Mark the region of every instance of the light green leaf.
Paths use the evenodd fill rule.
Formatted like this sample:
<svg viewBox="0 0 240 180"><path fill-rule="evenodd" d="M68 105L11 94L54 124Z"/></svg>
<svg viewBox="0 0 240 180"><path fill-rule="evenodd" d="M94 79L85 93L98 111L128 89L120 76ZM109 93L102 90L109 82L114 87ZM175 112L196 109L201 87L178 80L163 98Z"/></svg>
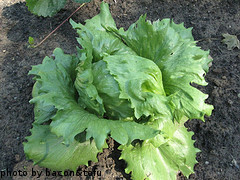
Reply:
<svg viewBox="0 0 240 180"><path fill-rule="evenodd" d="M77 70L77 74L76 79L74 83L75 87L77 90L79 95L78 100L81 107L86 109L86 110L99 116L103 116L106 111L105 110L102 99L99 95L97 90L94 84L93 83L92 60L93 56L92 55L92 49L93 49L89 39L87 37L83 37L83 39L80 39L81 43L83 49L78 49L78 54L80 61L76 69Z"/></svg>
<svg viewBox="0 0 240 180"><path fill-rule="evenodd" d="M99 93L99 94L103 100L105 109L106 109L106 113L107 117L115 119L124 119L133 120L134 112L132 108L131 107L131 103L126 99L121 99L119 98L120 94L120 88L117 81L114 78L110 73L107 67L107 63L101 60L93 64L93 82L97 89Z"/></svg>
<svg viewBox="0 0 240 180"><path fill-rule="evenodd" d="M64 171L65 170L71 170L76 171L79 165L88 165L88 161L92 161L97 162L97 153L103 151L97 149L94 141L89 141L91 140L86 141L79 143L81 142L74 140L69 146L63 145L63 138L59 138L55 135L50 132L50 127L47 125L39 125L35 124L31 130L32 135L26 138L29 142L24 142L24 150L26 154L27 158L32 159L34 163L51 169L52 170ZM105 148L107 147L105 143Z"/></svg>
<svg viewBox="0 0 240 180"><path fill-rule="evenodd" d="M138 143L134 146L121 145L119 149L123 150L120 159L124 159L127 163L126 173L132 172L132 178L136 180L148 179L155 180L159 179L164 180L175 180L177 175L178 171L182 171L185 176L189 176L189 175L194 172L193 167L197 163L196 159L196 153L200 151L194 147L194 141L191 139L193 134L192 132L188 132L185 127L181 126L180 125L174 133L172 137L164 141L160 134L153 139L144 141L143 143ZM155 146L158 145L158 147Z"/></svg>
<svg viewBox="0 0 240 180"><path fill-rule="evenodd" d="M152 23L150 21L146 21L146 16L141 16L137 22L130 26L126 33L122 28L119 30L109 27L105 28L114 34L118 37L140 56L151 60L157 64L162 73L163 86L167 96L173 96L172 102L175 104L175 113L179 120L182 116L186 116L190 119L204 119L204 115L210 115L213 108L213 106L205 104L204 100L209 97L190 85L192 83L196 83L202 85L208 85L204 79L204 75L208 70L208 65L212 60L208 58L209 52L204 51L197 47L190 33L191 29L183 29L183 25L177 25L168 19L165 19L161 21L156 21Z"/></svg>
<svg viewBox="0 0 240 180"><path fill-rule="evenodd" d="M90 41L92 45L93 51L92 49L93 61L94 62L101 60L102 60L105 55L105 54L114 55L123 54L121 55L134 54L136 53L133 51L128 47L120 40L112 35L111 33L107 33L104 27L103 26L111 27L116 29L116 25L109 11L109 5L103 2L104 3L101 3L101 12L96 16L91 19L87 20L86 21L85 25L80 24L75 22L71 19L70 22L75 30L76 28L79 35L79 38L77 38L79 43L82 44L84 39L88 38Z"/></svg>
<svg viewBox="0 0 240 180"><path fill-rule="evenodd" d="M77 29L80 37L78 40L80 44L84 47L88 44L88 53L84 56L88 59L93 58L93 62L100 61L109 55L109 63L113 62L111 68L108 64L107 70L103 62L95 63L93 65L94 71L89 67L86 73L79 72L75 85L79 90L84 78L80 78L80 75L89 78L86 82L92 86L95 86L94 91L89 88L85 88L86 91L94 92L94 96L79 93L82 100L88 102L88 104L83 103L89 108L99 112L98 108L100 108L103 104L106 110L106 115L111 118L115 118L120 119L125 118L132 119L133 112L131 108L135 108L135 116L138 118L143 115L147 116L159 113L166 113L171 114L168 109L166 112L167 107L166 102L168 99L159 95L165 95L162 85L162 79L160 70L154 63L145 59L146 62L140 61L141 57L128 55L136 55L136 53L128 47L119 39L107 31L104 27L116 28L115 22L113 20L109 11L107 4L103 3L101 5L101 10L100 14L89 20L87 20L85 25L74 23L76 22L71 21L72 26ZM121 81L117 75L119 69L123 69L130 72L129 74L125 74ZM118 57L112 55L120 55L117 60L112 61L111 58ZM111 69L115 67L119 67L114 74ZM144 67L148 68L148 73L144 72ZM92 47L87 42L89 38ZM124 57L126 64L122 63ZM94 80L92 84L92 72ZM110 82L112 88L108 88ZM133 78L129 80L124 77ZM128 84L125 89L125 83L129 83ZM138 75L139 71L143 74ZM96 101L101 98L102 101ZM92 49L92 56L91 54L90 49ZM146 67L150 64L149 68ZM116 79L117 83L113 80ZM135 65L139 65L136 68ZM164 110L162 108L166 106ZM94 105L98 107L93 107Z"/></svg>
<svg viewBox="0 0 240 180"><path fill-rule="evenodd" d="M66 0L26 0L28 8L32 13L37 15L40 16L45 16L43 17L51 16L55 15L58 11L64 7L66 3Z"/></svg>
<svg viewBox="0 0 240 180"><path fill-rule="evenodd" d="M51 129L51 132L55 133L58 137L63 136L65 144L71 144L74 140L75 136L86 130L86 135L87 139L93 137L98 148L101 149L108 134L121 144L125 144L129 143L135 139L139 139L143 140L154 137L158 132L150 127L134 122L119 121L100 118L95 115L88 112L80 107L76 100L76 92L74 86L74 80L76 79L70 76L76 74L76 63L78 62L77 58L66 55L58 48L54 52L56 59L54 60L48 57L45 58L42 64L33 67L33 68L29 73L35 75L36 83L37 91L35 91L34 96L31 102L37 104L37 108L41 110L51 106L55 108L56 114L52 116L51 112L47 111L46 116L52 120L50 125ZM47 118L43 120L38 120L38 122L44 122L48 120Z"/></svg>
<svg viewBox="0 0 240 180"><path fill-rule="evenodd" d="M124 55L126 56L118 55L111 56L107 56L103 59L107 64L107 68L110 72L110 73L118 83L121 89L119 97L121 99L129 99L131 103L131 107L135 109L135 116L138 120L142 115L149 116L156 116L162 114L167 114L171 117L171 111L167 107L169 103L164 91L162 83L162 77L161 72L156 64L150 60L134 55Z"/></svg>
<svg viewBox="0 0 240 180"><path fill-rule="evenodd" d="M240 42L237 37L238 36L228 34L227 32L226 34L222 34L222 35L224 38L222 41L223 43L227 45L227 49L230 50L234 50L232 49L236 48L240 49Z"/></svg>
<svg viewBox="0 0 240 180"><path fill-rule="evenodd" d="M144 15L126 31L122 28L118 30L110 13L108 5L102 2L100 14L87 21L85 25L75 23L71 19L71 24L77 31L79 35L78 41L83 49L77 48L77 55L70 56L65 54L59 49L54 51L55 59L46 57L41 65L34 66L30 74L35 75L36 82L34 86L32 103L35 103L35 113L36 119L34 127L46 130L33 130L33 135L28 138L29 143L25 144L27 155L37 161L44 162L47 167L51 157L59 158L51 155L53 151L45 151L46 146L40 146L41 142L48 142L43 136L51 140L50 144L62 140L60 149L70 147L74 148L74 144L87 143L87 148L94 147L92 156L73 164L70 168L74 169L79 164L95 158L97 152L103 148L108 135L121 144L122 157L128 164L126 171L128 173L132 172L132 178L137 180L148 179L176 179L176 173L181 170L186 177L193 173L193 168L196 163L196 153L200 151L194 147L193 133L187 131L183 124L189 119L204 119L204 115L210 115L213 107L203 102L208 97L191 84L207 85L204 76L208 70L208 65L212 60L208 58L209 53L200 49L194 41L190 29L184 28L183 24L178 25L167 19L153 22L147 21ZM36 145L41 151L41 156L37 155L38 150L31 147ZM59 154L72 160L75 156L73 151L74 156ZM34 134L39 134L40 140L34 140L38 137ZM59 165L60 169L64 169L65 167ZM63 162L61 157L59 163ZM44 123L50 125L40 125ZM51 163L52 168L55 163ZM51 150L55 151L52 146Z"/></svg>
<svg viewBox="0 0 240 180"><path fill-rule="evenodd" d="M101 10L99 14L90 19L88 19L84 22L86 22L84 26L91 31L95 31L93 32L97 33L97 31L101 31L105 32L105 30L102 26L102 24L106 26L112 27L116 27L116 25L114 19L113 19L109 10L109 5L106 3L102 2L100 6ZM72 24L74 28L82 27L82 25L80 24L76 24L75 23L73 24ZM74 25L75 24L76 25L75 27Z"/></svg>
<svg viewBox="0 0 240 180"><path fill-rule="evenodd" d="M78 30L79 37L78 41L85 50L81 57L83 63L79 65L78 70L78 75L76 80L75 85L79 93L79 100L83 103L79 103L89 111L99 115L103 115L104 111L109 118L120 119L124 119L129 117L133 115L133 111L130 106L128 101L124 99L119 99L119 88L117 83L113 78L108 72L107 70L102 69L101 63L97 65L93 63L101 60L107 55L112 55L121 54L123 55L134 54L136 53L126 46L122 41L115 37L110 33L106 32L105 28L102 27L102 25L108 25L106 26L116 27L115 23L109 11L108 4L102 2L101 6L101 10L100 14L87 21L85 25L75 23L74 21L70 20L73 27ZM111 87L110 87L108 83L111 83ZM91 68L95 68L94 70Z"/></svg>
<svg viewBox="0 0 240 180"><path fill-rule="evenodd" d="M28 41L29 45L33 45L34 43L34 38L30 36L29 35Z"/></svg>
<svg viewBox="0 0 240 180"><path fill-rule="evenodd" d="M28 73L36 76L33 78L36 80L36 84L34 85L33 94L32 92L33 98L30 102L37 104L41 109L52 106L52 107L59 108L66 106L71 102L75 102L75 97L76 93L75 89L73 85L73 81L75 80L76 72L76 67L79 61L76 57L64 54L62 50L58 48L56 48L53 53L55 57L55 61L51 58L47 57L44 58L43 63L32 67L32 70ZM46 121L50 119L46 119Z"/></svg>
<svg viewBox="0 0 240 180"><path fill-rule="evenodd" d="M158 131L154 130L149 126L144 125L133 122L118 120L112 120L100 118L83 110L76 104L72 104L69 108L57 112L56 116L53 117L53 121L50 125L51 127L51 131L59 136L63 136L66 144L71 143L76 135L82 132L86 129L86 135L87 139L93 137L99 150L101 149L109 133L112 138L116 141L121 144L127 144L131 143L135 139L139 139L143 140L151 138L157 135Z"/></svg>
<svg viewBox="0 0 240 180"><path fill-rule="evenodd" d="M63 66L68 74L70 79L75 80L76 73L75 69L79 61L76 57L64 54L64 53L61 49L57 48L56 48L53 53L55 57L55 64L59 64L59 66ZM35 102L34 111L35 119L35 123L41 124L42 123L50 120L56 113L57 109L51 104L46 104L46 102L42 100ZM34 74L41 73L46 74L51 72L52 70L52 66L42 65L37 65L39 66L34 66L32 70L28 73L30 74ZM42 88L42 82L43 81L39 80L34 85L32 93L33 98L38 96L42 94L42 90L44 92ZM46 57L44 61L44 62L47 61L51 62L51 58ZM74 94L70 95L70 100L72 95L73 97L75 92L75 91L70 90L70 94L71 92ZM41 68L41 72L39 72L39 68ZM40 77L35 77L36 80ZM60 86L63 90L66 88L61 87ZM59 97L59 100L61 100L61 97ZM63 102L63 104L65 103L67 102ZM51 84L48 85L51 86Z"/></svg>

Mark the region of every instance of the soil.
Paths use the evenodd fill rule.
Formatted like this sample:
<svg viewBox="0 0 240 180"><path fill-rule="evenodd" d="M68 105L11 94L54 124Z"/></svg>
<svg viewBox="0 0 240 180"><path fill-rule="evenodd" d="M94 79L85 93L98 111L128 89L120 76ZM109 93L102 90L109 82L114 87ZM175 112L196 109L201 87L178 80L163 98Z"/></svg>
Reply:
<svg viewBox="0 0 240 180"><path fill-rule="evenodd" d="M214 60L206 78L209 83L208 87L198 87L204 92L209 94L208 103L213 104L215 108L211 117L205 117L206 121L194 120L186 123L187 127L194 132L195 146L202 151L196 156L199 162L195 167L195 174L190 175L190 179L201 180L240 180L240 174L240 105L240 49L229 50L221 41L223 33L235 34L240 40L240 0L204 0L200 1L194 0L134 0L106 0L110 5L111 12L118 26L126 28L138 19L141 14L147 14L149 20L154 20L166 18L171 18L177 23L185 22L185 27L193 27L193 35L196 40L202 40L197 44L205 50L210 49L210 54ZM14 3L20 0L0 2L0 82L1 86L0 95L0 161L0 171L22 170L31 171L33 167L38 171L46 169L33 165L31 161L27 161L24 155L22 141L29 135L33 120L33 106L29 102L34 81L27 74L32 65L39 64L46 55L51 56L53 50L57 47L64 49L65 53L74 53L77 45L75 32L67 22L42 45L37 48L28 48L27 40L30 35L38 42L43 38L77 8L77 4L71 3L52 18L38 17L29 13L24 3ZM80 166L80 170L92 171L97 170L101 172L101 179L130 179L130 175L124 174L125 162L118 160L120 153L117 149L118 144L111 139L107 142L111 147L98 155L99 163L90 163L88 167ZM85 6L73 16L74 20L82 23L87 19L92 17L98 13L100 0L95 0ZM4 177L4 179L34 179L34 177L26 177L17 176L13 177ZM65 179L60 177L46 177L42 176L41 179ZM176 177L180 179L187 179L180 173ZM89 176L84 179L91 179Z"/></svg>

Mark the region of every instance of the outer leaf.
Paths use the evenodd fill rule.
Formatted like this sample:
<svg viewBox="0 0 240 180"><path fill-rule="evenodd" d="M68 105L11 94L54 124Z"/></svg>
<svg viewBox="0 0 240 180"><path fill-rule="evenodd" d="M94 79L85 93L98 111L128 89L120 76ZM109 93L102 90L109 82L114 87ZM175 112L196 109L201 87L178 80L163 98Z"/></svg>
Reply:
<svg viewBox="0 0 240 180"><path fill-rule="evenodd" d="M126 144L135 139L141 139L143 140L154 137L158 132L150 127L133 122L117 121L100 118L84 110L78 105L75 97L76 95L73 84L74 79L71 76L71 74L76 74L75 70L78 60L74 58L69 58L69 56L63 54L60 58L62 51L58 49L53 52L55 52L56 60L47 57L44 59L43 64L34 66L30 74L34 74L39 85L37 95L30 101L43 107L47 107L51 106L57 109L56 115L50 119L54 120L50 123L52 133L53 132L58 136L63 136L66 144L69 144L73 142L76 135L86 130L87 134L86 135L87 139L93 137L98 148L101 149L108 134L110 134L115 140L121 144Z"/></svg>
<svg viewBox="0 0 240 180"><path fill-rule="evenodd" d="M34 160L35 164L49 168L53 170L63 171L68 169L76 171L79 165L88 165L88 161L92 161L97 162L97 158L96 157L98 152L100 152L96 147L94 141L86 141L81 143L75 140L69 146L63 145L63 138L59 138L55 135L50 132L50 127L47 125L38 125L34 124L31 131L32 135L26 138L29 142L24 143L24 150L28 158Z"/></svg>
<svg viewBox="0 0 240 180"><path fill-rule="evenodd" d="M55 115L57 110L55 108L53 105L45 105L44 102L40 101L38 102L36 102L34 106L34 115L35 123L37 124L41 124L48 121ZM33 97L35 97L39 95L39 89L41 86L42 85L38 82L36 82L33 87L32 94Z"/></svg>
<svg viewBox="0 0 240 180"><path fill-rule="evenodd" d="M155 180L159 179L164 180L175 180L177 172L180 171L186 176L188 176L194 172L193 169L196 162L196 153L200 151L193 146L194 141L191 138L193 134L192 132L187 132L186 127L179 127L174 133L172 138L169 138L167 142L160 143L159 138L154 139L145 141L141 144L137 144L134 146L120 146L122 153L120 159L124 159L127 163L126 173L132 172L132 178L136 180L149 179ZM159 144L160 145L157 147L153 145Z"/></svg>
<svg viewBox="0 0 240 180"><path fill-rule="evenodd" d="M174 102L179 119L183 116L186 116L190 119L204 119L204 115L210 115L213 108L213 106L205 104L204 101L208 96L204 94L195 88L191 87L189 83L196 83L202 85L207 85L203 76L208 70L208 65L212 60L207 58L209 53L204 51L197 47L191 35L189 29L184 30L182 25L177 25L168 19L154 22L145 21L146 17L143 16L125 32L123 29L117 30L111 27L106 29L112 32L119 37L140 56L153 60L159 67L162 73L164 90L168 96L174 94L173 102Z"/></svg>
<svg viewBox="0 0 240 180"><path fill-rule="evenodd" d="M78 42L82 45L82 38L86 39L87 36L90 40L92 45L93 51L93 62L101 60L104 56L106 54L114 55L119 54L125 55L130 54L135 54L135 52L133 51L128 47L120 40L112 35L111 33L107 33L104 27L103 26L111 27L116 29L116 25L110 13L108 4L103 2L102 4L101 2L101 12L96 16L91 19L87 20L85 25L75 23L73 20L70 20L71 25L72 23L73 28L79 30L77 31L78 33L80 38L78 38Z"/></svg>
<svg viewBox="0 0 240 180"><path fill-rule="evenodd" d="M66 2L66 0L26 0L28 8L32 13L38 15L38 16L42 16L46 17L48 16L52 16L58 12L61 9L65 6Z"/></svg>
<svg viewBox="0 0 240 180"><path fill-rule="evenodd" d="M237 37L238 36L228 34L227 32L226 34L222 34L222 35L224 38L222 41L223 43L227 45L228 50L234 50L232 49L236 48L240 49L240 42Z"/></svg>
<svg viewBox="0 0 240 180"><path fill-rule="evenodd" d="M86 23L87 24L83 25L91 31L96 31L94 32L100 31L105 32L105 29L101 26L103 25L111 27L116 27L116 25L114 19L113 19L109 10L109 5L106 3L102 2L100 6L101 8L101 12L97 15L92 18L85 21ZM77 27L82 24L78 24L78 25L74 23L76 26Z"/></svg>
<svg viewBox="0 0 240 180"><path fill-rule="evenodd" d="M74 80L75 80L76 73L75 69L79 61L76 57L64 54L64 53L61 49L57 48L58 49L55 49L53 53L55 57L55 62L56 62L65 68L69 74L71 79ZM43 101L37 101L39 102L35 102L34 111L35 119L35 123L36 123L40 124L49 120L55 115L57 110L56 109L53 104L47 104ZM39 96L41 93L42 95L42 90L40 90L42 86L42 82L41 81L37 81L34 85L32 93L33 98ZM47 72L52 71L52 67L50 66L46 67L43 71ZM30 74L34 74L39 72L34 70L36 68L32 67L34 68L28 73ZM48 61L50 59L46 57L44 61ZM38 67L40 66L36 66L34 67Z"/></svg>
<svg viewBox="0 0 240 180"><path fill-rule="evenodd" d="M51 124L51 130L59 136L63 136L66 144L71 143L76 135L82 132L86 129L86 135L87 139L93 137L99 150L101 149L106 139L108 134L111 134L111 137L119 143L122 144L127 144L131 143L135 139L139 139L143 140L151 138L158 134L158 131L155 130L148 126L139 124L138 123L119 120L111 120L100 118L83 110L76 104L72 104L69 108L64 110L58 111L55 117L53 117L53 121Z"/></svg>

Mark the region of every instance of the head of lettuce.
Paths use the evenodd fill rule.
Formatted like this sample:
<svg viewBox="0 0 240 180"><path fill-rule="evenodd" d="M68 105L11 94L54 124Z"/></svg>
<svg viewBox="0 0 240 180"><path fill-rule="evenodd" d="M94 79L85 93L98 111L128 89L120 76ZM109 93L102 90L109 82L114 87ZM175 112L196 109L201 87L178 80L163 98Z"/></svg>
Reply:
<svg viewBox="0 0 240 180"><path fill-rule="evenodd" d="M68 55L58 48L54 50L54 58L45 57L41 65L34 66L29 74L34 75L35 82L32 93L33 99L29 102L34 103L35 120L31 130L32 134L23 145L27 157L41 166L60 171L69 170L76 171L79 165L87 165L89 161L97 161L96 155L107 147L106 140L109 136L122 145L118 148L123 151L120 159L124 159L127 163L126 173L131 173L132 178L137 180L148 179L154 180L159 179L163 180L176 179L176 175L179 170L187 177L194 172L193 168L196 163L196 153L200 151L194 147L192 138L193 132L188 132L183 123L190 119L199 119L204 120L204 115L210 116L213 106L204 103L208 96L192 86L191 82L201 85L207 85L203 77L208 70L208 64L212 61L208 57L209 53L197 47L191 33L191 29L187 29L181 24L175 24L169 19L158 20L152 23L146 20L146 16L141 16L137 22L131 25L127 31L122 28L118 29L109 11L108 5L102 2L100 14L86 21L85 25L79 24L71 20L72 25L79 35L78 41L82 48L77 48L77 55Z"/></svg>

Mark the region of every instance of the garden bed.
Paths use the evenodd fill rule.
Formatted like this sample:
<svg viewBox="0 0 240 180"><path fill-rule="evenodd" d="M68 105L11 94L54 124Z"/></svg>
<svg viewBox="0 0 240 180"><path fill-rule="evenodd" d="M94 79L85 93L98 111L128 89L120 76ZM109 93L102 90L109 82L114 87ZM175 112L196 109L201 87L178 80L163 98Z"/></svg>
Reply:
<svg viewBox="0 0 240 180"><path fill-rule="evenodd" d="M206 102L215 106L212 116L205 118L206 123L196 119L185 124L194 132L195 146L202 151L196 155L199 162L195 167L195 174L190 175L190 179L202 180L211 179L227 179L236 180L240 179L240 107L240 53L239 49L230 50L221 42L223 33L238 35L240 40L240 1L229 0L229 1L210 0L198 1L180 1L141 0L137 1L131 0L106 0L110 5L110 9L118 27L126 28L138 19L139 15L147 13L148 20L154 20L166 18L172 18L175 23L184 22L185 27L193 27L193 35L195 40L201 40L198 44L205 50L210 49L210 54L213 59L212 67L206 77L208 87L200 87L200 90L210 95ZM0 3L0 48L0 80L1 88L0 95L1 99L0 114L0 171L27 171L29 176L33 170L45 173L46 169L35 166L30 162L26 161L22 143L29 134L33 119L33 106L29 102L34 81L27 74L32 65L40 64L46 55L51 56L53 50L57 47L64 49L65 53L75 53L75 48L78 44L75 38L77 35L69 23L64 24L60 29L43 44L36 48L28 48L28 37L32 36L38 42L56 27L77 8L77 4L71 3L52 18L37 17L29 12L24 3ZM119 145L110 138L108 142L110 148L105 150L98 155L99 163L90 163L89 167L81 166L81 170L88 172L96 171L101 172L101 179L127 179L131 177L123 172L126 165L124 161L119 161L120 153L117 149ZM92 17L99 12L100 0L95 0L85 6L73 16L73 20L83 23L87 19ZM15 179L25 179L20 176L14 176ZM177 178L184 179L180 172ZM57 178L52 175L51 180ZM83 174L82 178L87 179ZM57 179L62 179L59 175ZM45 175L40 177L44 179ZM13 177L4 177L10 179ZM30 178L37 178L28 176Z"/></svg>

